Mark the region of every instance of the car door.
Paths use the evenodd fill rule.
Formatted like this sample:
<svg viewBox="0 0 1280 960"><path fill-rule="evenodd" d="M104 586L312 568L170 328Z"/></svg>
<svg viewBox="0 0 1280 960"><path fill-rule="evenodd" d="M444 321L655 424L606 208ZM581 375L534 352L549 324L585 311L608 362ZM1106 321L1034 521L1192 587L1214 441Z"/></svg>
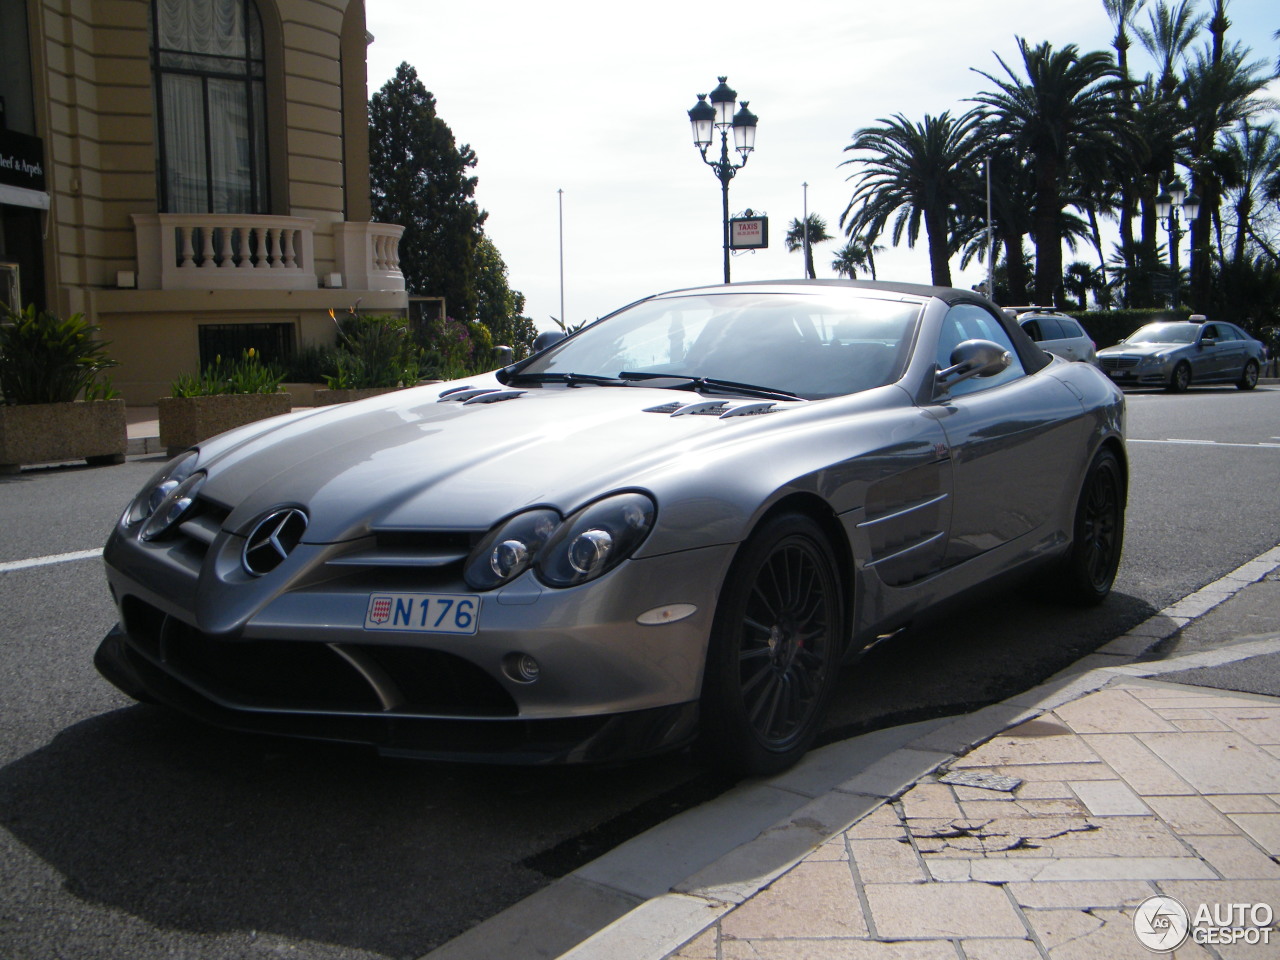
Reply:
<svg viewBox="0 0 1280 960"><path fill-rule="evenodd" d="M1218 322L1217 327L1219 335L1218 345L1221 362L1219 377L1229 380L1236 380L1242 375L1244 366L1248 357L1247 345L1242 332L1230 324Z"/></svg>
<svg viewBox="0 0 1280 960"><path fill-rule="evenodd" d="M1059 511L1063 496L1074 496L1062 486L1076 481L1082 466L1076 460L1085 426L1082 403L1061 381L1044 370L1027 375L1007 333L993 314L976 304L956 304L943 320L937 346L938 368L949 366L951 350L964 339L992 340L1009 351L1012 365L997 376L964 380L937 395L926 409L938 419L947 439L952 465L953 490L951 527L946 553L946 566L959 563L1039 531L1043 531Z"/></svg>
<svg viewBox="0 0 1280 960"><path fill-rule="evenodd" d="M1224 344L1220 341L1219 324L1210 323L1203 326L1199 334L1192 354L1193 380L1205 381L1219 379L1224 376Z"/></svg>

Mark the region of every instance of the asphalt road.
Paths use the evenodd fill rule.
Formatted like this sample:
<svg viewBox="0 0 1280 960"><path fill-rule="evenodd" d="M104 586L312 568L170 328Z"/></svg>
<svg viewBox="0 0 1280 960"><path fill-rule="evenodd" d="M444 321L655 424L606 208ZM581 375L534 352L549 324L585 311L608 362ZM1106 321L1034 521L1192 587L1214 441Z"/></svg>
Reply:
<svg viewBox="0 0 1280 960"><path fill-rule="evenodd" d="M162 710L132 704L95 675L91 651L114 619L98 560L82 559L32 567L13 562L99 548L119 509L161 461L151 458L115 467L29 470L0 482L0 823L0 958L312 958L417 957L626 837L725 786L699 774L684 755L610 769L503 770L377 760L357 750L241 736L197 726ZM1131 486L1125 556L1114 596L1094 611L1066 610L1023 590L980 599L877 647L845 672L826 739L923 717L951 713L1026 689L1170 603L1280 542L1280 389L1204 389L1177 396L1146 392L1129 395ZM1230 638L1231 624L1223 624L1203 644Z"/></svg>

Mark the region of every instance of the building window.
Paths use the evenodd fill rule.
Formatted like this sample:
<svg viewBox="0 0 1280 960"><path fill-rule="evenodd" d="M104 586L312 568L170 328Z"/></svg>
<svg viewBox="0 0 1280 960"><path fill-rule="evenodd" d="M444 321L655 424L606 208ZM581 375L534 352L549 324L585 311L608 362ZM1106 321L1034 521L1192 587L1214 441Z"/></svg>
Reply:
<svg viewBox="0 0 1280 960"><path fill-rule="evenodd" d="M261 19L254 0L154 0L152 6L151 55L156 112L160 212L179 213L269 213L266 146L264 45Z"/></svg>
<svg viewBox="0 0 1280 960"><path fill-rule="evenodd" d="M219 357L228 362L239 360L248 349L253 349L262 362L283 365L293 358L295 350L294 327L289 323L241 323L237 324L200 324L199 329L199 362L202 369L213 364Z"/></svg>

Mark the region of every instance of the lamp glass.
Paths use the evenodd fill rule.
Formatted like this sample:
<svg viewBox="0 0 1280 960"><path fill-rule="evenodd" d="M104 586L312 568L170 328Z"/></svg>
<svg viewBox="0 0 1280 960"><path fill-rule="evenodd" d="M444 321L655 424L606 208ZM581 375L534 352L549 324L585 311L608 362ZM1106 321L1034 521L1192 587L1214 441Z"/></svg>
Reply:
<svg viewBox="0 0 1280 960"><path fill-rule="evenodd" d="M1175 178L1166 188L1167 192L1170 196L1174 205L1181 205L1187 196L1187 190L1181 179Z"/></svg>
<svg viewBox="0 0 1280 960"><path fill-rule="evenodd" d="M1188 221L1193 221L1197 219L1200 211L1200 200L1196 195L1192 194L1187 196L1181 207Z"/></svg>
<svg viewBox="0 0 1280 960"><path fill-rule="evenodd" d="M1157 216L1162 218L1166 218L1170 216L1172 210L1173 202L1169 193L1166 192L1159 195L1155 198L1155 204Z"/></svg>

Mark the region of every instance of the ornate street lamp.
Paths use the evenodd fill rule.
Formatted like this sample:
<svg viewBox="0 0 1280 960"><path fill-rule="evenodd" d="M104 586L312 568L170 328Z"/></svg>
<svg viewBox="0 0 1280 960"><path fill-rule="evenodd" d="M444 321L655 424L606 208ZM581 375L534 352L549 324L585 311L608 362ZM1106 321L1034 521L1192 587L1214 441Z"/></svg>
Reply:
<svg viewBox="0 0 1280 960"><path fill-rule="evenodd" d="M1187 189L1180 179L1174 178L1155 199L1157 216L1162 227L1168 232L1170 239L1170 259L1172 279L1172 309L1178 309L1180 278L1179 255L1180 240L1184 233L1181 224L1183 215L1189 223L1197 218L1201 202L1194 194L1188 195Z"/></svg>
<svg viewBox="0 0 1280 960"><path fill-rule="evenodd" d="M750 154L754 150L757 117L748 110L748 102L744 100L735 113L736 92L727 86L726 77L720 76L718 86L709 94L698 94L696 104L688 112L692 128L694 142L704 162L713 169L722 186L722 202L724 269L724 283L730 283L730 243L728 193L729 183L739 169L745 166ZM719 160L707 159L715 131L719 133L722 142ZM732 128L735 149L741 157L741 163L732 163L728 146L728 137Z"/></svg>

